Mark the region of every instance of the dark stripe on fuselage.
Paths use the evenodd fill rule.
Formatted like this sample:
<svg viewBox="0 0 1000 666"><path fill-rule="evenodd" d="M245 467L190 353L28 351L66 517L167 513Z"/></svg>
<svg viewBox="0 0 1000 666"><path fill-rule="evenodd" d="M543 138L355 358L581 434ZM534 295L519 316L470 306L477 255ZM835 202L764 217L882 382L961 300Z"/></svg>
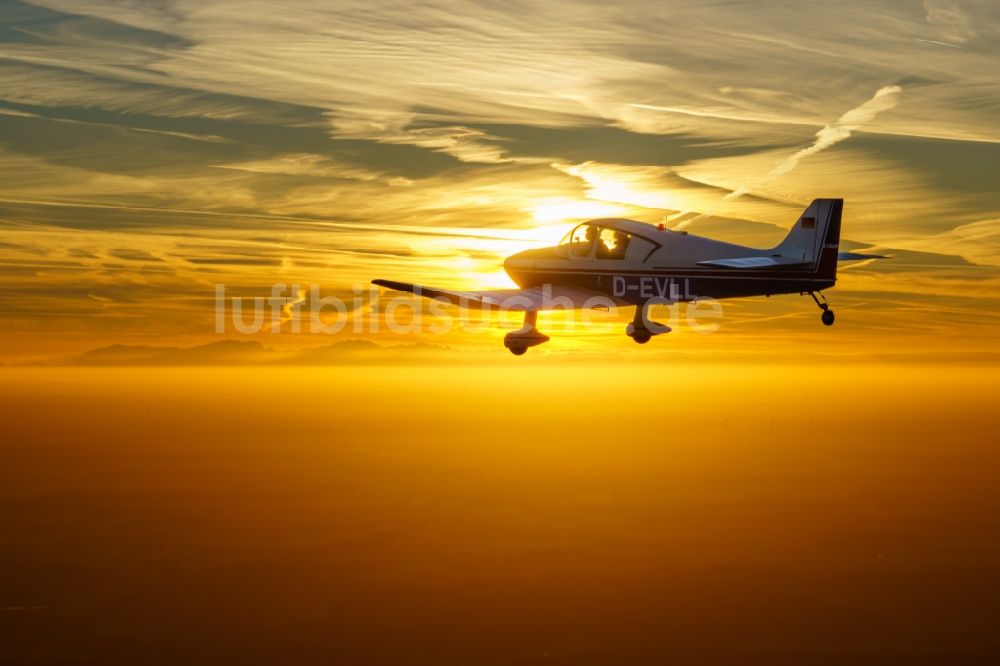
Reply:
<svg viewBox="0 0 1000 666"><path fill-rule="evenodd" d="M797 271L795 275L776 275L772 272L768 273L745 271L685 271L681 270L659 271L606 271L558 269L511 271L511 278L522 288L539 287L546 284L555 284L576 287L600 292L614 298L637 304L653 299L661 299L682 302L708 298L725 298L800 293L833 287L834 281L819 279L811 271Z"/></svg>

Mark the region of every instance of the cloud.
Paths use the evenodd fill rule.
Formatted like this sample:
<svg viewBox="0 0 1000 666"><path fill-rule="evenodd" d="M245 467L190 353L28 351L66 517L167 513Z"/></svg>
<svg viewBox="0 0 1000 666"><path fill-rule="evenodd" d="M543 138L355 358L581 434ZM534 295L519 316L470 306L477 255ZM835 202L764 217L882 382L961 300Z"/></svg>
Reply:
<svg viewBox="0 0 1000 666"><path fill-rule="evenodd" d="M128 248L116 248L109 250L108 254L116 258L129 261L146 262L161 262L161 259L143 250Z"/></svg>
<svg viewBox="0 0 1000 666"><path fill-rule="evenodd" d="M219 168L262 174L275 174L352 180L369 182L380 181L392 186L404 186L413 184L412 180L391 175L384 172L357 165L339 163L321 155L305 153L288 153L265 159L214 165Z"/></svg>
<svg viewBox="0 0 1000 666"><path fill-rule="evenodd" d="M954 0L924 0L923 4L926 14L926 19L928 23L933 25L939 29L943 38L949 42L962 44L975 36L970 17L962 10L958 2Z"/></svg>
<svg viewBox="0 0 1000 666"><path fill-rule="evenodd" d="M54 32L25 48L9 49L8 57L105 77L101 85L140 84L148 87L115 90L116 103L156 110L150 100L128 99L138 95L161 98L165 112L226 113L204 100L170 101L178 95L229 95L231 104L242 98L321 109L342 136L371 136L363 124L380 125L401 138L405 128L466 128L485 122L565 126L609 122L638 131L659 133L695 128L713 135L740 119L754 119L759 124L816 123L828 113L830 100L854 95L878 82L918 75L940 83L910 101L911 109L877 130L942 136L997 137L986 109L997 82L987 76L996 58L987 52L939 54L929 62L923 45L914 40L941 38L927 23L961 35L962 16L975 16L984 31L995 30L987 9L958 12L941 3L928 5L927 18L909 11L883 11L864 2L851 1L794 12L761 12L749 5L729 4L723 9L695 1L643 6L641 11L597 3L543 3L510 10L494 5L453 0L437 0L414 6L308 0L284 3L221 0L142 5L103 1L37 0L51 10L86 14L119 27L104 40L83 41ZM129 26L165 37L133 63L121 55ZM67 86L41 79L28 85L36 97L57 98ZM497 153L478 150L462 154L494 160ZM463 143L473 140L458 130L448 138ZM114 68L94 69L99 62L119 64Z"/></svg>
<svg viewBox="0 0 1000 666"><path fill-rule="evenodd" d="M447 126L413 127L416 117L412 112L368 110L360 114L352 113L342 110L338 113L330 113L331 135L337 139L357 139L370 140L385 144L397 144L417 146L450 155L463 162L476 163L506 163L520 161L544 161L510 157L506 156L501 145L484 131L462 126Z"/></svg>

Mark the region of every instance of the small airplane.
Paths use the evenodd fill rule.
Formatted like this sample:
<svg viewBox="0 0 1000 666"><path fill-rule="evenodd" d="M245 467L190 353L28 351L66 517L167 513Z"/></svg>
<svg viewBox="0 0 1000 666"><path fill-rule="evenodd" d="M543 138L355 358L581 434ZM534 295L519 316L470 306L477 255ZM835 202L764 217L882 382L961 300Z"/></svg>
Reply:
<svg viewBox="0 0 1000 666"><path fill-rule="evenodd" d="M784 294L810 295L821 311L821 323L830 327L836 317L821 290L835 286L838 261L877 258L884 256L839 252L843 199L816 199L806 208L782 242L770 249L762 250L716 240L629 219L595 219L576 226L557 246L524 251L506 258L503 269L521 289L482 291L453 291L382 279L371 280L376 285L468 307L524 312L524 327L505 336L503 345L516 356L551 339L535 328L539 310L636 306L634 319L626 328L626 334L639 344L645 344L654 336L669 332L670 327L648 319L649 305L713 299Z"/></svg>

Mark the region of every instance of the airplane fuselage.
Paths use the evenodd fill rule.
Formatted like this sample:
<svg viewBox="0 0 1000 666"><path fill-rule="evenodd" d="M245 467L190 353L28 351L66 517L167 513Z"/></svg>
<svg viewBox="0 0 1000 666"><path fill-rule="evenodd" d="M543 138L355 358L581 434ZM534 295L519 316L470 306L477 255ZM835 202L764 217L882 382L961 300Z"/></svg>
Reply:
<svg viewBox="0 0 1000 666"><path fill-rule="evenodd" d="M541 287L547 284L560 284L598 292L624 304L638 305L648 302L687 302L707 298L715 299L782 294L797 294L826 289L835 285L835 279L818 278L812 269L775 268L740 270L692 266L684 268L651 265L647 267L619 265L609 266L607 260L559 256L557 247L519 253L507 259L504 268L513 281L522 288ZM837 248L823 249L836 255Z"/></svg>

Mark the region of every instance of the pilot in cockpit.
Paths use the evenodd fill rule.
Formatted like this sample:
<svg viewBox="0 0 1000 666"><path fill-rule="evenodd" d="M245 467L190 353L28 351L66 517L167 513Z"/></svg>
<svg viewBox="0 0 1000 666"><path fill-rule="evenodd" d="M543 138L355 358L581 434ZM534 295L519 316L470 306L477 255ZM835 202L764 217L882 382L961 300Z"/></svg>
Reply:
<svg viewBox="0 0 1000 666"><path fill-rule="evenodd" d="M588 226L586 231L587 247L590 248L596 245L595 254L596 258L608 258L611 253L606 243L600 236L600 230L594 226Z"/></svg>

